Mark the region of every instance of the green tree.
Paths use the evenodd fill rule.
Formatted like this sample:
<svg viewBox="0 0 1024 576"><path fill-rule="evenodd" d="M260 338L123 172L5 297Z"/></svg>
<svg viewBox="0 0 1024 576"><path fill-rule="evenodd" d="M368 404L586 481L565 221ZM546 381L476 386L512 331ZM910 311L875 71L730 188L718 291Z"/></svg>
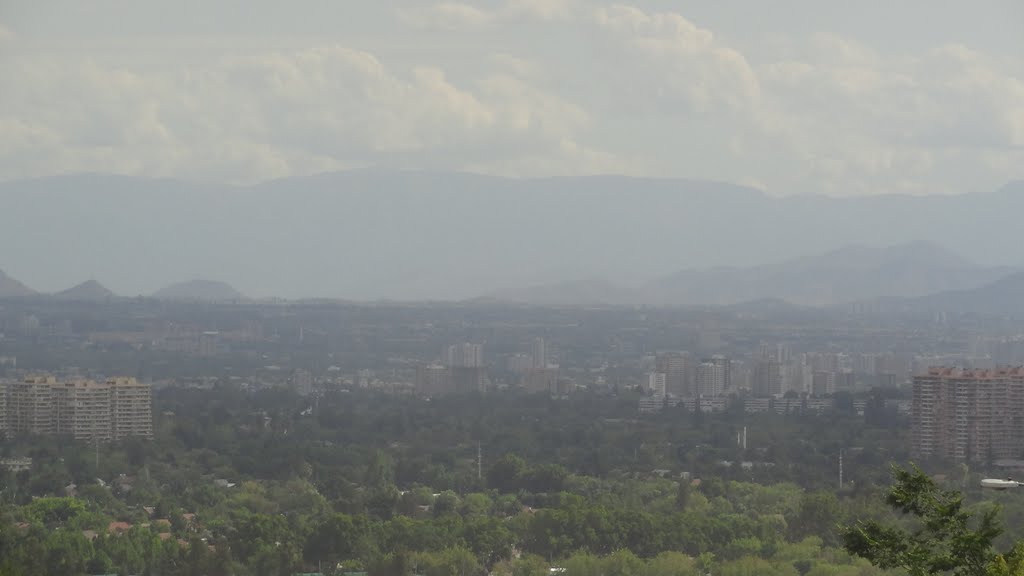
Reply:
<svg viewBox="0 0 1024 576"><path fill-rule="evenodd" d="M549 564L541 557L534 555L526 555L513 563L512 576L547 576L549 573Z"/></svg>
<svg viewBox="0 0 1024 576"><path fill-rule="evenodd" d="M820 536L826 545L833 546L839 544L838 527L841 523L842 509L836 496L829 492L819 491L806 493L801 497L799 510L795 518L788 523L791 533L791 537L795 540L800 540L808 536Z"/></svg>
<svg viewBox="0 0 1024 576"><path fill-rule="evenodd" d="M1024 541L1017 544L1009 554L997 556L986 572L986 576L1024 576Z"/></svg>
<svg viewBox="0 0 1024 576"><path fill-rule="evenodd" d="M860 522L843 530L842 537L847 551L868 560L874 565L884 569L902 568L911 576L919 576L949 572L959 576L984 576L996 557L992 549L993 541L1003 530L997 520L998 506L989 507L977 520L972 513L963 510L963 495L957 491L940 489L932 479L915 466L909 469L893 466L895 482L885 499L889 506L905 515L910 514L915 520L911 529L883 525L875 521Z"/></svg>

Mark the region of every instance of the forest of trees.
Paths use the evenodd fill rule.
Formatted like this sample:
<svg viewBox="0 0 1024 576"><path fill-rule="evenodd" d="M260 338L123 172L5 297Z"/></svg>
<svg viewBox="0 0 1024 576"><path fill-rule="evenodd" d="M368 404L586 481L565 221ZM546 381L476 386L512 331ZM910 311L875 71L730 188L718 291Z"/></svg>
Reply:
<svg viewBox="0 0 1024 576"><path fill-rule="evenodd" d="M1 457L32 457L32 469L0 476L0 574L290 575L298 573L449 576L549 574L552 567L567 575L868 575L884 571L845 550L843 527L858 521L903 521L888 510L885 493L892 479L888 462L905 462L906 428L896 419L869 414L801 415L694 414L673 409L651 418L637 419L635 398L581 394L570 401L506 394L427 401L355 391L310 400L282 390L247 391L224 385L211 390L167 389L156 394L155 438L95 446L58 438L16 438L3 443ZM1024 507L1012 494L977 495L977 472L962 466L944 470L944 483L966 492L970 507L983 510L1000 500L1009 526L1020 526ZM992 541L1006 550L1018 535L1009 530ZM844 487L838 487L838 454L845 457ZM741 428L747 427L747 449L735 442Z"/></svg>

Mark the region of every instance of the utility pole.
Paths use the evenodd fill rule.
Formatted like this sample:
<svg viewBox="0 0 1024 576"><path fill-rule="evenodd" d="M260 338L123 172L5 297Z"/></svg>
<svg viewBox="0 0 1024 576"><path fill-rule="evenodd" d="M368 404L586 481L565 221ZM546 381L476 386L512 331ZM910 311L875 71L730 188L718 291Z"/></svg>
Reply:
<svg viewBox="0 0 1024 576"><path fill-rule="evenodd" d="M482 453L481 444L478 440L477 461L477 477L479 483L482 479Z"/></svg>

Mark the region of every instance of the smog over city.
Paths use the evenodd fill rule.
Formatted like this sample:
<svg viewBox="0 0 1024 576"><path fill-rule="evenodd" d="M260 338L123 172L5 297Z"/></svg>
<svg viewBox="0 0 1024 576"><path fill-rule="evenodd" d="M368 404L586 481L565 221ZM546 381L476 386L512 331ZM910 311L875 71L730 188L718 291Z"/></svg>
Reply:
<svg viewBox="0 0 1024 576"><path fill-rule="evenodd" d="M496 0L355 2L54 0L0 5L0 575L691 576L1024 575L1024 268L1024 4L1015 1L923 2Z"/></svg>

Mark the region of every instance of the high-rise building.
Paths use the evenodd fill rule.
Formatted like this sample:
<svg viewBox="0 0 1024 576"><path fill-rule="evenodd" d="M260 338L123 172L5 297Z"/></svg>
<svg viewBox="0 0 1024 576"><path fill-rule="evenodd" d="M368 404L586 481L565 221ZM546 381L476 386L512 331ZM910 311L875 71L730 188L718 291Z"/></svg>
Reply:
<svg viewBox="0 0 1024 576"><path fill-rule="evenodd" d="M92 439L109 440L113 435L112 418L112 405L111 386L107 383L98 383L92 380L78 379L52 384L54 434L67 435L79 440Z"/></svg>
<svg viewBox="0 0 1024 576"><path fill-rule="evenodd" d="M726 367L721 363L717 363L709 360L703 362L696 367L696 390L698 396L705 397L719 396L726 388Z"/></svg>
<svg viewBox="0 0 1024 576"><path fill-rule="evenodd" d="M522 385L525 391L532 393L550 393L554 394L557 389L557 385L559 378L559 373L557 368L545 368L543 369L533 369L528 372L522 380Z"/></svg>
<svg viewBox="0 0 1024 576"><path fill-rule="evenodd" d="M667 377L665 373L659 372L652 372L648 374L647 391L653 395L663 397L666 395L666 385Z"/></svg>
<svg viewBox="0 0 1024 576"><path fill-rule="evenodd" d="M754 396L759 397L769 397L783 395L781 368L777 360L771 357L760 359L754 369L753 383L752 390Z"/></svg>
<svg viewBox="0 0 1024 576"><path fill-rule="evenodd" d="M14 433L42 435L54 433L53 408L53 387L58 383L53 376L37 376L10 383L8 395L8 426L10 431Z"/></svg>
<svg viewBox="0 0 1024 576"><path fill-rule="evenodd" d="M719 389L719 393L732 387L732 379L731 375L732 369L732 362L728 357L721 355L715 355L704 362L709 362L717 366L721 369L721 384Z"/></svg>
<svg viewBox="0 0 1024 576"><path fill-rule="evenodd" d="M466 343L449 346L446 351L445 358L446 365L450 367L473 367L475 368L483 366L482 347L480 344Z"/></svg>
<svg viewBox="0 0 1024 576"><path fill-rule="evenodd" d="M545 341L543 337L536 337L533 342L532 352L533 364L533 368L538 369L542 369L547 368L548 362L547 358Z"/></svg>
<svg viewBox="0 0 1024 576"><path fill-rule="evenodd" d="M666 393L676 396L693 396L690 379L688 376L689 360L685 353L677 352L661 352L656 355L655 362L655 370L666 375Z"/></svg>
<svg viewBox="0 0 1024 576"><path fill-rule="evenodd" d="M115 378L100 382L82 379L62 382L51 376L30 378L11 384L7 407L7 416L10 432L30 434L65 434L78 439L118 439L131 436L152 437L152 425L151 388L148 384L140 383L133 378Z"/></svg>
<svg viewBox="0 0 1024 576"><path fill-rule="evenodd" d="M113 431L112 436L116 439L133 436L152 437L152 399L151 386L147 383L141 383L133 378L113 378L106 381L111 388L111 426Z"/></svg>
<svg viewBox="0 0 1024 576"><path fill-rule="evenodd" d="M930 368L927 373L914 378L912 402L912 453L919 458L933 457L983 462L998 458L1021 458L1024 454L1024 367L987 370L969 370L946 368Z"/></svg>
<svg viewBox="0 0 1024 576"><path fill-rule="evenodd" d="M535 361L532 356L525 354L515 354L508 357L507 362L507 369L512 373L520 375L525 374L534 368Z"/></svg>
<svg viewBox="0 0 1024 576"><path fill-rule="evenodd" d="M420 366L417 369L415 385L417 394L424 396L439 396L450 392L449 371L447 367L436 364L430 364L432 365Z"/></svg>

